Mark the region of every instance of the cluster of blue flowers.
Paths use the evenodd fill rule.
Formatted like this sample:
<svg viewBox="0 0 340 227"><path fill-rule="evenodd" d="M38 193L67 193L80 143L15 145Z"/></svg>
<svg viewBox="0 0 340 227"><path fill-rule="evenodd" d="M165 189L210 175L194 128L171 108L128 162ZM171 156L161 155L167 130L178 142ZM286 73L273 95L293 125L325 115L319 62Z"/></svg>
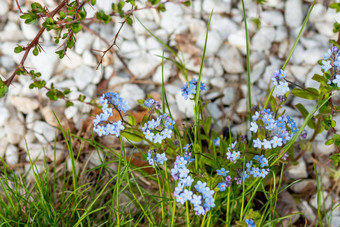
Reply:
<svg viewBox="0 0 340 227"><path fill-rule="evenodd" d="M143 133L144 134L146 139L150 140L152 142L161 144L163 140L167 138L171 138L172 132L175 122L174 120L170 118L167 114L163 114L158 116L156 120L152 119L145 123L145 124L142 129Z"/></svg>
<svg viewBox="0 0 340 227"><path fill-rule="evenodd" d="M268 168L264 169L264 167L268 166L268 159L263 156L265 155L258 156L260 155L255 155L253 159L257 161L262 169L259 168L254 165L252 160L246 163L246 168L247 168L245 172L241 174L241 179L242 181L244 176L244 180L245 182L250 175L254 177L260 177L265 178L269 172L269 170Z"/></svg>
<svg viewBox="0 0 340 227"><path fill-rule="evenodd" d="M118 111L122 111L123 113L127 113L125 112L130 109L128 103L119 96L118 93L108 92L109 93L105 93L100 97L100 101L99 101L102 106L102 111L103 112L98 115L96 115L96 117L93 121L94 126L93 130L100 136L107 135L114 135L118 137L120 134L120 130L123 130L124 128L121 121L113 122L108 122L109 118L109 117L113 115L113 109L116 109Z"/></svg>
<svg viewBox="0 0 340 227"><path fill-rule="evenodd" d="M157 101L151 98L150 98L146 100L145 100L143 104L143 106L149 109L151 109L160 110L161 106L159 102L160 101Z"/></svg>
<svg viewBox="0 0 340 227"><path fill-rule="evenodd" d="M288 142L294 134L299 130L296 125L293 119L288 116L281 115L276 121L274 115L269 109L264 109L260 111L256 111L254 115L252 116L252 120L250 130L255 133L261 130L264 130L265 139L261 140L258 138L253 140L253 144L254 148L265 149L269 149L279 147ZM288 124L290 129L286 128Z"/></svg>
<svg viewBox="0 0 340 227"><path fill-rule="evenodd" d="M256 226L254 222L254 220L250 219L246 219L246 221L247 227L256 227Z"/></svg>
<svg viewBox="0 0 340 227"><path fill-rule="evenodd" d="M197 87L197 80L198 79L194 78L186 84L182 86L181 91L182 91L182 95L185 99L186 101L189 97L189 95L195 95L196 93ZM206 87L204 83L202 81L200 84L200 90L202 91L206 90Z"/></svg>
<svg viewBox="0 0 340 227"><path fill-rule="evenodd" d="M224 176L225 178L225 180L221 182L217 185L217 188L221 191L225 191L226 188L231 186L231 177L227 175L230 172L224 169L226 168L222 168L217 170L217 174L223 178Z"/></svg>
<svg viewBox="0 0 340 227"><path fill-rule="evenodd" d="M217 137L217 138L213 140L215 146L220 146L220 137Z"/></svg>
<svg viewBox="0 0 340 227"><path fill-rule="evenodd" d="M166 158L165 153L159 154L160 153L155 153L155 151L153 150L149 150L148 152L148 156L147 159L149 163L152 167L155 167L155 164L164 164L165 161L167 161L167 156Z"/></svg>
<svg viewBox="0 0 340 227"><path fill-rule="evenodd" d="M237 151L236 149L237 141L236 141L233 143L229 144L228 149L227 147L228 152L226 153L227 157L230 161L231 162L237 163L236 162L240 157L240 151Z"/></svg>
<svg viewBox="0 0 340 227"><path fill-rule="evenodd" d="M190 190L190 188L194 180L194 179L189 175L190 171L187 167L187 165L195 160L191 157L191 153L187 151L191 145L187 144L183 149L186 150L184 157L178 156L176 158L175 164L173 169L171 169L171 174L175 180L179 180L176 188L174 193L176 197L177 202L181 203L182 205L187 201L191 202L194 208L196 215L203 215L215 206L213 195L214 195L214 191L207 187L207 183L205 182L198 181L194 187L200 195Z"/></svg>
<svg viewBox="0 0 340 227"><path fill-rule="evenodd" d="M333 68L335 72L338 70L340 70L340 53L339 49L335 46L328 50L329 51L325 54L324 55L323 61L322 59L322 64L321 68L326 72ZM333 83L337 85L337 87L340 87L340 75L338 75L335 73L333 74L331 71L331 77L332 78L328 79L328 84L329 84Z"/></svg>
<svg viewBox="0 0 340 227"><path fill-rule="evenodd" d="M272 80L274 85L276 86L275 89L275 90L279 96L283 96L284 95L291 90L289 89L288 85L288 81L287 83L284 79L287 75L287 72L281 69L276 71L273 74Z"/></svg>

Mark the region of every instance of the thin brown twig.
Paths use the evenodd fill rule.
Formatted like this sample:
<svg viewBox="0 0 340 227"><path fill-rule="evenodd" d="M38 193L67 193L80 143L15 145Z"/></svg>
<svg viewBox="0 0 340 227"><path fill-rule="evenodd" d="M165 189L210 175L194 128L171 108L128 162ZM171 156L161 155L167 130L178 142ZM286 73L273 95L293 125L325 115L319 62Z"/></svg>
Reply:
<svg viewBox="0 0 340 227"><path fill-rule="evenodd" d="M22 14L23 12L21 9L20 4L19 6L18 0L15 0L17 6L20 13Z"/></svg>
<svg viewBox="0 0 340 227"><path fill-rule="evenodd" d="M41 27L38 33L30 43L24 48L25 50L24 54L20 62L10 77L5 82L5 83L7 87L11 84L15 77L19 69L22 69L29 53L32 48L39 43L39 40L45 30L45 27ZM63 8L66 3L66 1L62 1L53 11L46 14L47 17L52 17Z"/></svg>
<svg viewBox="0 0 340 227"><path fill-rule="evenodd" d="M130 75L131 79L135 79L136 77L131 71L128 66L127 64L120 54L115 51L112 47L114 46L112 45L108 42L96 32L84 24L82 24L82 26L86 31L100 39L103 42L109 47L106 51L106 52L109 51L112 53L116 54L116 55L122 63L124 65L125 69L129 75ZM99 64L100 66L103 60L103 56L102 56L100 61L97 67L98 70ZM119 33L121 29L123 24L122 24L119 30ZM114 39L117 39L118 36L117 36L118 32L115 37L117 38ZM114 43L115 41L115 40L113 41Z"/></svg>

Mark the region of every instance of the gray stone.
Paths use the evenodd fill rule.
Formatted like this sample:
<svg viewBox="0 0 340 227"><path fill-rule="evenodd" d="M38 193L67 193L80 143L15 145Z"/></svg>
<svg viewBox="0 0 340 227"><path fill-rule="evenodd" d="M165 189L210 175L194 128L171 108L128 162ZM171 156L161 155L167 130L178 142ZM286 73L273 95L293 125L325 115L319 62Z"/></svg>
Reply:
<svg viewBox="0 0 340 227"><path fill-rule="evenodd" d="M275 37L274 41L277 42L281 42L287 39L288 34L287 33L287 28L283 26L280 26L275 29L275 33L274 37Z"/></svg>
<svg viewBox="0 0 340 227"><path fill-rule="evenodd" d="M74 79L76 83L79 90L83 90L91 81L93 76L96 72L95 70L87 66L83 65L79 67L74 71Z"/></svg>
<svg viewBox="0 0 340 227"><path fill-rule="evenodd" d="M288 67L289 71L293 74L294 78L301 82L305 82L306 75L307 73L310 69L310 67L304 66L294 65L292 65Z"/></svg>
<svg viewBox="0 0 340 227"><path fill-rule="evenodd" d="M272 7L278 9L283 9L284 5L285 2L284 2L280 0L267 0L267 1L263 3L266 6Z"/></svg>
<svg viewBox="0 0 340 227"><path fill-rule="evenodd" d="M316 217L312 209L308 203L305 200L301 202L298 206L301 211L306 218L306 219L312 223L314 223L316 219Z"/></svg>
<svg viewBox="0 0 340 227"><path fill-rule="evenodd" d="M257 81L260 77L264 71L265 67L267 63L266 60L263 60L259 62L253 66L253 69L251 73L251 83L253 83Z"/></svg>
<svg viewBox="0 0 340 227"><path fill-rule="evenodd" d="M320 192L321 204L324 204L326 210L330 209L332 205L332 200L331 195L327 195L330 194L326 191L322 191ZM315 193L312 197L309 202L311 206L312 206L316 209L318 209L319 205L318 207L317 197L318 199L318 193Z"/></svg>
<svg viewBox="0 0 340 227"><path fill-rule="evenodd" d="M254 65L259 62L263 59L267 58L266 57L264 53L263 52L255 51L251 53L250 56L250 65Z"/></svg>
<svg viewBox="0 0 340 227"><path fill-rule="evenodd" d="M313 78L314 74L317 74L321 75L323 74L321 70L320 65L316 64L312 69L307 75L305 81L305 86L308 87L312 87L318 89L320 84L319 82L312 80L312 76Z"/></svg>
<svg viewBox="0 0 340 227"><path fill-rule="evenodd" d="M243 113L247 112L247 100L248 99L244 98L240 100L239 101L236 108L236 112L239 113Z"/></svg>
<svg viewBox="0 0 340 227"><path fill-rule="evenodd" d="M19 111L26 114L38 108L39 107L39 103L36 99L24 97L16 96L12 96L11 99L12 105L16 107L18 111Z"/></svg>
<svg viewBox="0 0 340 227"><path fill-rule="evenodd" d="M314 6L309 18L309 21L312 22L317 22L324 21L326 19L325 16L327 12L327 10L325 6L321 3L316 3Z"/></svg>
<svg viewBox="0 0 340 227"><path fill-rule="evenodd" d="M3 158L5 154L8 144L9 143L4 129L2 128L0 128L0 139L1 137L0 142L0 158Z"/></svg>
<svg viewBox="0 0 340 227"><path fill-rule="evenodd" d="M152 78L154 82L162 83L162 78L164 75L164 82L167 82L170 77L173 76L172 67L172 63L168 62L166 62L165 64L164 62L163 68L161 64L157 69ZM162 72L162 67L164 72L163 74Z"/></svg>
<svg viewBox="0 0 340 227"><path fill-rule="evenodd" d="M194 104L195 104L193 100L185 100L181 93L177 93L176 96L176 101L179 111L183 113L185 116L190 118L194 117Z"/></svg>
<svg viewBox="0 0 340 227"><path fill-rule="evenodd" d="M9 41L10 42L16 42L20 41L24 39L24 36L22 32L19 28L17 24L11 21L8 21L6 25L3 29L4 30L0 30L0 41L3 42ZM13 48L12 50L11 50L13 53L14 54Z"/></svg>
<svg viewBox="0 0 340 227"><path fill-rule="evenodd" d="M217 98L219 95L220 97L220 92L216 91L214 92L212 92L205 95L205 97L209 100L211 100Z"/></svg>
<svg viewBox="0 0 340 227"><path fill-rule="evenodd" d="M19 159L18 152L18 148L14 145L10 144L10 146L9 144L6 150L6 163L9 165L13 165L17 164Z"/></svg>
<svg viewBox="0 0 340 227"><path fill-rule="evenodd" d="M4 107L0 107L0 127L4 125L9 117L10 115L10 114L7 108Z"/></svg>
<svg viewBox="0 0 340 227"><path fill-rule="evenodd" d="M246 40L245 33L244 29L241 29L233 33L228 36L228 42L231 43L229 44L238 48L243 52L241 53L246 53Z"/></svg>
<svg viewBox="0 0 340 227"><path fill-rule="evenodd" d="M271 46L271 44L274 40L275 29L271 27L263 27L253 36L252 41L251 49L257 51L264 51L268 52Z"/></svg>
<svg viewBox="0 0 340 227"><path fill-rule="evenodd" d="M145 94L143 90L138 86L135 84L126 84L125 83L119 92L120 96L126 101L128 102L128 104L131 108L131 109L135 108L138 104L137 100L139 99L143 99L145 98Z"/></svg>
<svg viewBox="0 0 340 227"><path fill-rule="evenodd" d="M210 116L211 116L215 119L219 119L222 115L222 113L218 106L215 102L212 102L207 105L207 109L210 114Z"/></svg>
<svg viewBox="0 0 340 227"><path fill-rule="evenodd" d="M93 67L97 66L97 61L93 54L88 50L85 50L83 54L83 63L89 66Z"/></svg>
<svg viewBox="0 0 340 227"><path fill-rule="evenodd" d="M209 32L208 37L207 43L206 54L214 54L219 50L222 43L223 42L218 32L213 30ZM198 38L196 45L202 49L203 50L205 42L206 34L202 32Z"/></svg>
<svg viewBox="0 0 340 227"><path fill-rule="evenodd" d="M234 47L230 47L225 45L224 44L218 53L219 58L220 56L221 63L226 72L231 73L242 73L244 70L243 64L243 60L240 54L236 48Z"/></svg>
<svg viewBox="0 0 340 227"><path fill-rule="evenodd" d="M294 184L290 187L294 192L299 193L303 192L307 187L307 185L309 189L311 185L313 187L314 187L316 183L316 181L312 179L306 179L302 180Z"/></svg>
<svg viewBox="0 0 340 227"><path fill-rule="evenodd" d="M300 26L302 22L304 16L303 9L303 5L301 0L287 0L285 7L285 20L288 26L292 28L294 28Z"/></svg>
<svg viewBox="0 0 340 227"><path fill-rule="evenodd" d="M331 38L332 37L334 37L333 29L334 27L333 23L318 22L316 23L315 24L316 29L319 33Z"/></svg>
<svg viewBox="0 0 340 227"><path fill-rule="evenodd" d="M29 64L25 65L27 68L30 64L35 70L36 71L41 73L41 77L40 78L44 80L49 80L54 72L54 70L56 66L59 59L58 55L55 52L56 48L53 46L41 46L44 50L36 56L33 56L32 52L30 52L29 57Z"/></svg>
<svg viewBox="0 0 340 227"><path fill-rule="evenodd" d="M321 56L326 52L319 48L309 48L311 49L307 49L304 53L304 57L305 56L303 60L305 61L303 62L307 64L314 65L319 59L320 61Z"/></svg>
<svg viewBox="0 0 340 227"><path fill-rule="evenodd" d="M13 116L11 116L7 122L5 124L5 129L9 143L14 144L16 144L20 142L23 137L25 133L25 128L23 122L20 121L17 117Z"/></svg>
<svg viewBox="0 0 340 227"><path fill-rule="evenodd" d="M1 0L0 3L0 16L5 16L7 13L9 9L9 6L7 1L5 0Z"/></svg>
<svg viewBox="0 0 340 227"><path fill-rule="evenodd" d="M137 58L141 53L140 54L141 47L134 41L123 41L121 45L121 50L120 52L122 56L128 59Z"/></svg>
<svg viewBox="0 0 340 227"><path fill-rule="evenodd" d="M169 4L167 4L166 7L167 8L166 12L162 13L161 23L161 27L169 33L171 33L175 31L183 22L182 16L183 12L182 8L179 4L171 3Z"/></svg>
<svg viewBox="0 0 340 227"><path fill-rule="evenodd" d="M129 63L128 62L129 68L134 75L139 78L142 78L148 75L149 74L161 63L161 59L154 56L153 55L144 53L144 54L140 56L137 58L132 59Z"/></svg>
<svg viewBox="0 0 340 227"><path fill-rule="evenodd" d="M204 1L203 4L203 10L207 13L211 13L212 11L215 13L230 13L231 9L231 0L210 0L208 1Z"/></svg>
<svg viewBox="0 0 340 227"><path fill-rule="evenodd" d="M226 40L228 37L230 35L234 33L238 30L238 27L236 23L230 19L226 17L219 17L214 15L212 18L211 25L211 29L217 31L222 39L222 40ZM226 29L227 28L229 29ZM210 36L210 33L209 34Z"/></svg>
<svg viewBox="0 0 340 227"><path fill-rule="evenodd" d="M82 64L83 63L83 59L77 54L71 50L68 50L67 53L67 57L64 57L61 61L60 60L61 64L70 69L75 69L79 68Z"/></svg>
<svg viewBox="0 0 340 227"><path fill-rule="evenodd" d="M64 112L67 119L71 119L72 117L78 113L78 108L75 106L71 106L67 108L66 108Z"/></svg>
<svg viewBox="0 0 340 227"><path fill-rule="evenodd" d="M80 55L84 53L85 50L90 50L92 46L92 44L94 40L94 36L88 33L83 33L78 37L77 38L77 42L75 44L75 52ZM69 54L69 49L68 52Z"/></svg>
<svg viewBox="0 0 340 227"><path fill-rule="evenodd" d="M45 122L41 121L37 121L35 122L33 127L35 135L39 142L43 144L46 144L53 141L57 135L58 130L53 127Z"/></svg>
<svg viewBox="0 0 340 227"><path fill-rule="evenodd" d="M32 24L27 24L23 21L25 20L20 20L20 24L21 30L23 33L23 34L27 40L33 40L37 34L38 34L39 30L37 26Z"/></svg>
<svg viewBox="0 0 340 227"><path fill-rule="evenodd" d="M298 161L298 164L290 167L287 172L289 177L293 179L307 178L306 177L308 176L305 162L304 161L301 157Z"/></svg>
<svg viewBox="0 0 340 227"><path fill-rule="evenodd" d="M279 11L269 10L271 11L265 11L261 12L261 25L264 26L270 26L268 27L277 26L282 26L284 23L284 19L282 13Z"/></svg>
<svg viewBox="0 0 340 227"><path fill-rule="evenodd" d="M222 77L215 77L210 80L210 84L214 86L219 88L223 88L225 83L225 79Z"/></svg>
<svg viewBox="0 0 340 227"><path fill-rule="evenodd" d="M237 89L234 87L226 87L223 91L224 98L223 96L222 101L222 103L226 105L229 105L233 103L234 101Z"/></svg>

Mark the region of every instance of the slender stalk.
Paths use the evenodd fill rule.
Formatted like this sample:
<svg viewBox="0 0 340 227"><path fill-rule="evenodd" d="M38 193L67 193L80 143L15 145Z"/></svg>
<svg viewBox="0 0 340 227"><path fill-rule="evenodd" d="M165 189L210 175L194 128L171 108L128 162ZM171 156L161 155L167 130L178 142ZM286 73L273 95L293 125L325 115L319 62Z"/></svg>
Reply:
<svg viewBox="0 0 340 227"><path fill-rule="evenodd" d="M244 21L245 28L246 42L246 56L247 74L247 79L248 97L248 104L249 112L251 109L252 104L251 95L251 87L250 70L250 58L249 41L249 37L247 25L247 19L245 7L244 2L244 0L242 0L242 6ZM251 112L250 114L250 120L251 118Z"/></svg>
<svg viewBox="0 0 340 227"><path fill-rule="evenodd" d="M194 136L194 145L198 144L197 143L199 132L200 132L199 127L200 116L199 111L199 100L200 86L203 72L203 68L204 64L206 50L208 37L209 30L210 24L212 18L213 10L210 14L210 15L207 26L205 41L203 50L201 62L200 66L200 70L198 79L196 87L195 104L195 117ZM195 168L197 171L198 167L198 155L195 155ZM196 146L193 147L195 153L198 153Z"/></svg>
<svg viewBox="0 0 340 227"><path fill-rule="evenodd" d="M230 226L229 225L229 220L230 206L230 187L232 186L229 186L228 189L227 205L226 214L226 227Z"/></svg>
<svg viewBox="0 0 340 227"><path fill-rule="evenodd" d="M316 0L314 0L312 4L309 9L304 21L297 37L289 53L283 66L282 65L282 70L284 70L288 63L301 37L305 27L307 23L313 8L316 2ZM266 109L268 105L273 92L275 88L274 84L271 90L269 95L268 96L264 106L264 109Z"/></svg>

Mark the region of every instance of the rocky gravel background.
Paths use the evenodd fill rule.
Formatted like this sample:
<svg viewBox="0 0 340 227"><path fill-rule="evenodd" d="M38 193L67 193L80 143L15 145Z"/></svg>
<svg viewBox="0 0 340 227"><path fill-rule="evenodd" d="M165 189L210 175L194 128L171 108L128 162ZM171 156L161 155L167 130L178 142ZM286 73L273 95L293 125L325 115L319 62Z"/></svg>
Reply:
<svg viewBox="0 0 340 227"><path fill-rule="evenodd" d="M214 119L217 130L230 123L232 134L246 133L246 99L247 95L245 53L245 36L241 1L231 0L195 0L190 7L172 3L166 3L167 11L160 14L154 9L136 11L134 15L163 42L178 51L180 57L187 67L190 77L198 75L209 14L214 9L209 35L203 79L209 89L202 96L209 103L207 109ZM52 83L59 89L71 88L70 99L77 99L80 94L86 95L88 101L92 98L97 98L105 91L116 91L138 112L137 99L144 99L149 94L156 98L161 94L162 73L161 69L163 47L155 38L150 35L135 18L132 28L126 24L118 35L116 53L108 53L104 58L101 66L96 69L102 53L97 51L107 49L107 45L100 37L110 43L120 27L121 18L116 18L108 25L93 23L86 25L87 30L78 34L75 48L67 51L67 56L60 61L54 52L58 47L53 43L52 34L45 32L40 43L45 51L36 57L29 55L26 66L41 72L48 85ZM19 173L29 170L28 148L32 159L36 159L40 169L44 169L42 161L45 154L51 162L56 158L60 162L71 162L66 157L63 142L57 130L58 124L54 116L53 111L57 114L63 126L80 135L91 132L91 114L95 113L90 105L78 102L73 107L65 108L65 101L50 102L46 98L44 90L29 89L30 78L20 75L12 84L6 97L0 99L0 156ZM298 33L305 16L312 1L292 0L269 0L261 7L253 0L246 0L245 4L247 9L248 23L251 40L251 51L250 60L253 103L263 104L271 87L270 80L273 72L281 68ZM315 163L322 182L325 204L330 224L335 227L340 225L340 207L330 212L340 200L339 185L339 169L335 169L327 157L335 150L332 146L323 145L329 133L325 131L316 137L315 141L304 149L295 148L296 156L300 156L295 165L288 166L285 175L285 184L302 179L282 195L282 212L292 212L301 211L305 215L296 215L294 219L297 226L306 218L310 227L315 225L317 214L316 183L313 165ZM330 46L328 40L338 38L333 32L333 22L340 22L340 14L329 8L322 1L315 6L306 28L287 67L289 79L302 86L318 88L318 84L310 78L316 73L321 73L320 67L317 63ZM0 0L0 73L3 78L9 77L23 55L14 53L14 48L18 43L24 45L35 37L40 25L27 25L20 19L16 5L10 0ZM193 117L192 101L182 99L180 90L185 81L184 77L171 61L166 61L164 65L164 74L169 103L173 114L179 124L183 119ZM289 97L285 110L301 125L303 121L294 105L302 102L307 109L311 109L315 102L293 97ZM100 0L94 8L86 6L88 17L92 17L99 8L109 13L112 1ZM97 154L86 150L87 158L93 166L100 162ZM56 2L52 0L39 1L51 9L56 6ZM23 11L27 11L31 1L19 1ZM251 19L260 18L261 26L258 30ZM340 115L333 118L338 123L335 128L340 133ZM112 138L103 138L104 142L113 144ZM336 105L340 105L340 96L334 99ZM307 139L311 137L312 130L306 128L308 135ZM53 155L55 141L57 156ZM166 50L165 56L171 56ZM84 164L78 163L79 168Z"/></svg>

